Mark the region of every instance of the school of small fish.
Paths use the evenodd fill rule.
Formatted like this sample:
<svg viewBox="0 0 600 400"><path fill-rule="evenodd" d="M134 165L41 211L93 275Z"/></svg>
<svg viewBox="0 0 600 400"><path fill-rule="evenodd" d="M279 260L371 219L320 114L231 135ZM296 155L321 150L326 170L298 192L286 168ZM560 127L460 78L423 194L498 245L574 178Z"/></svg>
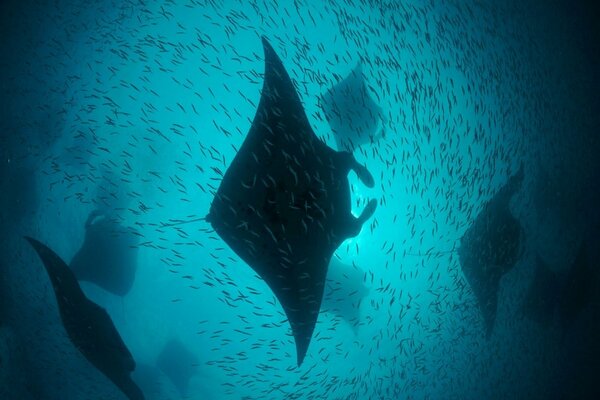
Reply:
<svg viewBox="0 0 600 400"><path fill-rule="evenodd" d="M254 399L338 399L465 398L515 398L525 389L542 395L552 389L542 381L522 382L559 363L559 358L544 351L549 339L532 342L528 322L513 316L530 271L528 254L502 282L495 334L487 341L474 297L461 272L455 250L459 240L483 205L524 161L526 183L534 180L537 159L550 160L567 144L555 132L577 126L566 111L548 113L557 108L546 81L559 82L560 71L539 61L549 51L535 27L522 22L531 16L517 2L345 0L245 0L129 1L72 6L69 13L51 7L52 30L45 36L32 37L28 52L37 63L24 66L16 78L38 102L26 106L35 117L15 116L15 140L27 151L2 154L10 163L22 162L34 168L39 200L35 229L69 259L81 243L83 221L91 209L110 209L118 221L138 237L139 265L135 285L124 301L105 297L105 303L133 354L150 354L171 331L196 350L198 376L189 383L189 398ZM249 129L259 99L264 67L260 36L268 37L295 83L314 131L333 148L335 141L317 99L360 61L372 97L385 111L385 137L355 150L355 157L372 171L377 184L369 193L351 174L353 210L359 213L371 197L379 198L377 211L358 236L343 243L334 257L362 272L362 284L369 291L356 305L361 315L349 323L334 313L321 312L304 365L296 368L294 342L284 314L268 288L203 221L219 183ZM531 192L519 192L511 210L533 236L536 230ZM48 293L30 295L42 300Z"/></svg>

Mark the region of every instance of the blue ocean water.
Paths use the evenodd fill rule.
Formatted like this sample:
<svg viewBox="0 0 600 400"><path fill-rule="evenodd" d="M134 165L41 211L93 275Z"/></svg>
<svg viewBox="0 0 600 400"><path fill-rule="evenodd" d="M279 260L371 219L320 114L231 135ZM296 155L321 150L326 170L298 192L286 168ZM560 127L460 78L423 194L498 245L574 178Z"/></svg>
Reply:
<svg viewBox="0 0 600 400"><path fill-rule="evenodd" d="M131 290L123 297L90 282L80 281L87 297L106 309L137 365L132 375L147 399L597 399L599 288L599 89L598 9L582 1L5 1L0 5L0 399L121 399L126 397L73 346L60 319L55 295L42 263L22 236L37 237L69 263L83 245L89 212L100 210L120 225L117 237L129 233L136 237L136 272ZM353 151L358 162L365 164L376 180L374 189L368 189L350 172L353 213L358 216L371 197L379 201L374 215L357 237L345 240L333 257L354 272L343 272L323 306L305 360L296 365L296 346L283 308L266 283L203 221L226 170L244 141L258 107L265 66L261 37L267 37L294 81L312 128L327 145L337 147L319 98L360 63L371 98L383 109L379 132L385 134ZM511 213L521 224L520 258L500 279L496 316L490 335L457 253L464 235L485 206L523 164L523 184L510 201ZM541 258L564 288L573 282L577 294L567 305L559 306L546 325L525 316L523 305ZM583 242L590 273L583 279L585 288L570 274ZM176 354L175 361L160 363L163 347L173 339L187 350ZM191 375L185 389L165 371L165 363L177 377ZM559 316L561 307L577 312L567 323ZM543 294L550 298L562 298L564 289Z"/></svg>

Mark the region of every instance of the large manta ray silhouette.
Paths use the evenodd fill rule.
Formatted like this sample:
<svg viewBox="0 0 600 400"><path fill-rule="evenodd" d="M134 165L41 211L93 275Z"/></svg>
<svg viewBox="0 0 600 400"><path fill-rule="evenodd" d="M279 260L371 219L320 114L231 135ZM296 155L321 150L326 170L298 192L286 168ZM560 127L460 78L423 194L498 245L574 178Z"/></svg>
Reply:
<svg viewBox="0 0 600 400"><path fill-rule="evenodd" d="M71 261L70 266L78 280L91 282L116 295L123 296L129 292L134 282L137 268L137 251L138 238L133 232L125 230L120 224L104 215L99 209L91 212L85 224L86 231L84 243Z"/></svg>
<svg viewBox="0 0 600 400"><path fill-rule="evenodd" d="M367 187L374 187L374 179L366 168L358 163L351 153L334 151L317 138L310 125L295 88L281 61L264 37L262 41L265 57L264 82L260 101L250 131L225 174L206 218L220 237L267 283L280 302L289 320L296 345L298 366L304 360L317 319L322 299L328 264L336 248L346 239L358 235L364 222L374 213L378 201L372 199L357 219L351 213L351 198L347 174L352 169Z"/></svg>
<svg viewBox="0 0 600 400"><path fill-rule="evenodd" d="M522 164L519 171L509 179L496 195L485 204L483 209L462 237L458 251L459 259L462 270L479 303L480 310L484 320L487 337L491 334L495 320L497 308L497 294L501 277L513 268L521 255L521 244L524 239L523 230L519 222L511 213L509 203L514 193L520 189L524 174Z"/></svg>
<svg viewBox="0 0 600 400"><path fill-rule="evenodd" d="M362 71L362 67L359 62L346 78L329 88L321 97L321 106L335 138L338 150L354 151L357 146L374 142L384 136L383 127L385 117L382 109L371 97Z"/></svg>
<svg viewBox="0 0 600 400"><path fill-rule="evenodd" d="M73 344L85 357L92 364L107 377L131 400L143 400L144 396L140 389L131 379L130 374L135 368L135 363L131 354L120 336L107 312L86 297L73 273L62 259L44 244L32 238L26 237L41 259L50 279L55 293L62 322L68 336Z"/></svg>

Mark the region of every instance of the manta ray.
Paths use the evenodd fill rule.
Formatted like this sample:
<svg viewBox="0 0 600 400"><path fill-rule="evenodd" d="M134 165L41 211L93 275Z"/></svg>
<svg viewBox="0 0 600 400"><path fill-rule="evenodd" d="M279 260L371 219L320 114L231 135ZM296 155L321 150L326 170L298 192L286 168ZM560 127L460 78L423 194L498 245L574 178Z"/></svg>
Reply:
<svg viewBox="0 0 600 400"><path fill-rule="evenodd" d="M158 357L156 363L157 366L174 385L182 397L187 396L189 381L197 372L196 367L198 363L198 358L190 351L177 339L170 339L165 345Z"/></svg>
<svg viewBox="0 0 600 400"><path fill-rule="evenodd" d="M368 294L369 290L364 284L364 273L354 266L344 264L335 257L332 257L327 274L326 288L324 293L321 310L332 314L347 322L352 328L356 335L360 321L360 305L363 298Z"/></svg>
<svg viewBox="0 0 600 400"><path fill-rule="evenodd" d="M559 281L556 273L550 269L539 255L537 255L534 276L526 295L522 305L522 310L525 316L543 326L546 327L550 326L553 320L560 293Z"/></svg>
<svg viewBox="0 0 600 400"><path fill-rule="evenodd" d="M321 107L334 135L338 150L354 151L356 147L373 142L384 136L382 127L385 123L385 118L382 108L372 99L362 71L362 66L359 62L348 76L327 90L321 97Z"/></svg>
<svg viewBox="0 0 600 400"><path fill-rule="evenodd" d="M135 361L119 334L107 312L101 307L86 297L73 273L62 259L48 247L35 239L25 237L40 257L49 277L56 296L59 311L64 328L73 345L83 354L86 359L108 378L131 400L143 400L144 396L141 390L131 379L130 374L135 368Z"/></svg>
<svg viewBox="0 0 600 400"><path fill-rule="evenodd" d="M137 251L138 237L132 232L127 230L114 220L105 216L99 209L91 212L85 224L86 233L84 242L82 246L72 259L70 266L78 280L92 282L107 291L119 296L125 296L130 290L134 282L137 268Z"/></svg>
<svg viewBox="0 0 600 400"><path fill-rule="evenodd" d="M281 304L288 318L296 345L298 366L302 363L308 348L320 309L328 266L333 253L345 239L358 235L363 225L374 213L378 201L371 199L358 218L352 216L350 190L347 175L352 169L366 186L374 187L374 179L365 166L359 164L351 153L334 151L319 139L312 129L297 92L283 64L267 40L263 37L265 64L264 81L259 105L249 131L238 152L226 171L215 195L206 218L218 235L266 282Z"/></svg>
<svg viewBox="0 0 600 400"><path fill-rule="evenodd" d="M522 244L524 237L522 226L510 211L509 203L513 195L520 189L524 174L522 164L519 171L508 179L507 183L484 205L483 209L464 234L460 241L460 246L458 250L459 260L464 275L475 295L483 318L487 337L491 334L495 320L497 308L497 294L501 277L512 269L521 256Z"/></svg>

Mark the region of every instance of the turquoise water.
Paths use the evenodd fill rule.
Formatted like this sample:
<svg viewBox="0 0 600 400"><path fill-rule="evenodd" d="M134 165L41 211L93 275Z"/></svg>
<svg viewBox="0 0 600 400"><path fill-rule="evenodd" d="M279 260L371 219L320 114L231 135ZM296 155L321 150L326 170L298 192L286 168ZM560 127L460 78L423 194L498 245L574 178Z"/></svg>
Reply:
<svg viewBox="0 0 600 400"><path fill-rule="evenodd" d="M2 291L6 320L2 328L0 379L8 399L121 399L121 393L85 360L69 342L59 318L53 291L38 259L21 237L35 236L69 261L81 246L88 213L101 207L140 237L134 288L122 299L84 281L81 286L89 298L106 308L140 368L134 376L148 399L391 399L594 398L593 372L598 366L597 291L564 336L558 326L543 328L522 316L519 308L532 277L537 253L556 271L567 271L584 237L592 260L598 260L598 117L597 30L587 23L596 15L582 4L475 1L351 1L269 1L69 2L2 4L2 111ZM296 366L295 345L283 310L266 284L203 222L221 178L246 136L259 101L264 66L260 36L268 37L295 83L315 133L334 149L336 143L318 101L320 96L360 61L371 94L386 114L385 137L357 149L354 156L375 175L375 188L367 189L350 173L353 212L358 215L370 197L380 200L377 211L358 236L343 243L335 254L343 263L358 266L368 292L359 304L359 320L349 323L330 312L321 312L304 364ZM460 238L489 199L523 163L526 179L510 206L526 233L523 257L501 280L497 315L492 337L486 338L477 302L462 273L456 251ZM198 358L185 396L159 371L143 376L140 370L152 370L164 344L175 336Z"/></svg>

